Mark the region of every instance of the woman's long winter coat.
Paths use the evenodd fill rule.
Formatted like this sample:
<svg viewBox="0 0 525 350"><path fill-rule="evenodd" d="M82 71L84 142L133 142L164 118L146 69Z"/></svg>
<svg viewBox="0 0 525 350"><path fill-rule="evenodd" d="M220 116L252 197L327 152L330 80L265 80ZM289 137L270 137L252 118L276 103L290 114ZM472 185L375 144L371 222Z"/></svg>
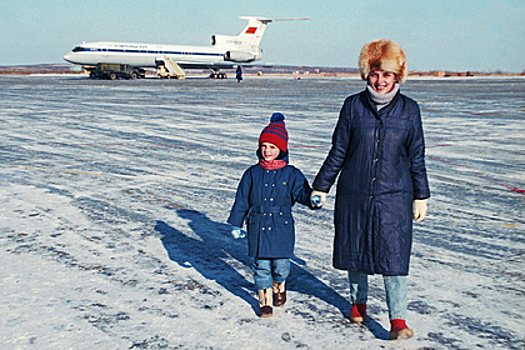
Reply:
<svg viewBox="0 0 525 350"><path fill-rule="evenodd" d="M310 199L311 189L305 177L300 170L290 165L274 170L263 169L258 165L253 165L243 175L238 187L235 201L227 222L235 226L242 227L245 220L247 224L249 255L258 258L293 258L295 235L294 221L291 210L296 201L310 207Z"/></svg>
<svg viewBox="0 0 525 350"><path fill-rule="evenodd" d="M348 97L343 105L338 122L333 134L332 147L313 184L315 190L328 192L339 173L335 207L335 234L333 262L335 268L370 274L397 275L408 275L412 238L413 200L418 199L425 199L430 196L424 159L425 147L419 107L415 101L399 93L394 98L389 105L377 111L366 90L361 93Z"/></svg>

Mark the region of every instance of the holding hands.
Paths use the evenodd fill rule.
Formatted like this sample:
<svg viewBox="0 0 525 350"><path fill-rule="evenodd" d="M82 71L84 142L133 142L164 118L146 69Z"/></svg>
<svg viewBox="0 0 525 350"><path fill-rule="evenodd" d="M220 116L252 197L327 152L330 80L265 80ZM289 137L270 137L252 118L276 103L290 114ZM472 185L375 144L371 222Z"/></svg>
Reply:
<svg viewBox="0 0 525 350"><path fill-rule="evenodd" d="M427 212L427 198L422 200L414 200L413 207L414 212L413 216L415 221L418 222L422 221L425 217ZM310 197L312 207L317 208L321 208L326 202L326 193L321 191L313 190Z"/></svg>
<svg viewBox="0 0 525 350"><path fill-rule="evenodd" d="M321 208L326 202L326 193L324 192L313 190L311 194L310 199L312 206L316 208Z"/></svg>

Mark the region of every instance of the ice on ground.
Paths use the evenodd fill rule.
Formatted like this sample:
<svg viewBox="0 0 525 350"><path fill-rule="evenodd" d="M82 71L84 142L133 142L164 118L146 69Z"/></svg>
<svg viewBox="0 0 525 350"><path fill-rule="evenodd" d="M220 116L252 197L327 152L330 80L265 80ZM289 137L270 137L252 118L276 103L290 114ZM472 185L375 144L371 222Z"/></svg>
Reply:
<svg viewBox="0 0 525 350"><path fill-rule="evenodd" d="M363 82L353 79L246 79L240 84L233 80L139 81L96 81L68 76L0 77L0 260L0 349L239 349L523 349L525 333L524 231L525 169L525 80L519 78L497 79L417 79L402 85L402 91L420 103L427 142L427 164L432 193L428 217L415 227L409 286L408 323L416 332L413 340L387 341L389 326L382 277L372 276L369 303L370 320L365 327L349 323L348 284L345 273L331 268L335 188L329 195L327 204L318 212L295 206L297 245L288 286L290 300L269 319L259 319L251 269L244 241L231 240L226 220L240 176L255 160L256 139L274 111L284 112L290 137L291 161L312 181L329 150L331 134L345 96L363 90Z"/></svg>

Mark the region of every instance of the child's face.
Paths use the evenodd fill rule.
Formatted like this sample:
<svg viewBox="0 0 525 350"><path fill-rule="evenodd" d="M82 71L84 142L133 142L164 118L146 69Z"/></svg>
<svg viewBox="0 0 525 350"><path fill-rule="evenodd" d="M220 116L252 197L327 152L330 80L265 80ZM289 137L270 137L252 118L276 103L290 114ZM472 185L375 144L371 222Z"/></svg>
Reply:
<svg viewBox="0 0 525 350"><path fill-rule="evenodd" d="M268 142L263 142L260 147L261 153L265 161L270 161L274 160L279 156L280 152L279 148L273 144Z"/></svg>

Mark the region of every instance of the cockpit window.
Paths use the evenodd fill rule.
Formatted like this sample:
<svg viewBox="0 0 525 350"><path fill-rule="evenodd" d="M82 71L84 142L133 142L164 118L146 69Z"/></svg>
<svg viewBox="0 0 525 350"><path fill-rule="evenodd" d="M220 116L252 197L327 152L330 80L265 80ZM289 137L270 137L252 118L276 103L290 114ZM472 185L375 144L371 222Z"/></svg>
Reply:
<svg viewBox="0 0 525 350"><path fill-rule="evenodd" d="M86 49L80 46L77 46L71 51L75 52L86 51Z"/></svg>

